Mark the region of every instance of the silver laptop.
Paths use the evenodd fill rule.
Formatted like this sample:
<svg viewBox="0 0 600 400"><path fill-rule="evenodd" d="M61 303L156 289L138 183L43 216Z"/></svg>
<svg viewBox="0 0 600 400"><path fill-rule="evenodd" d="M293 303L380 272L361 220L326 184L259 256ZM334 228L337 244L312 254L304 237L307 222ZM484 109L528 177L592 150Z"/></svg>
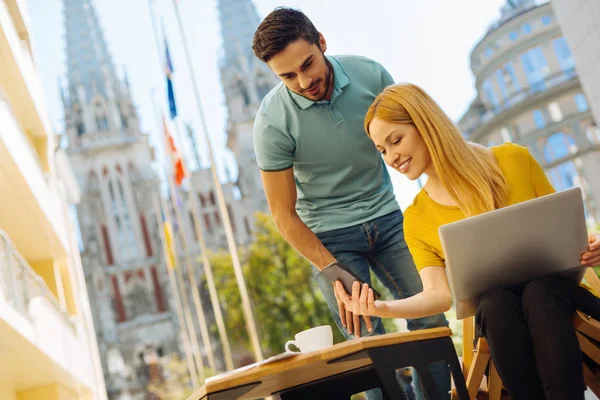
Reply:
<svg viewBox="0 0 600 400"><path fill-rule="evenodd" d="M445 225L438 229L445 257L446 270L454 298L458 320L474 315L477 307L478 297L491 288L509 286L527 282L540 277L554 275L580 283L586 269L580 265L580 257L587 249L588 241L582 194L580 187L538 198Z"/></svg>

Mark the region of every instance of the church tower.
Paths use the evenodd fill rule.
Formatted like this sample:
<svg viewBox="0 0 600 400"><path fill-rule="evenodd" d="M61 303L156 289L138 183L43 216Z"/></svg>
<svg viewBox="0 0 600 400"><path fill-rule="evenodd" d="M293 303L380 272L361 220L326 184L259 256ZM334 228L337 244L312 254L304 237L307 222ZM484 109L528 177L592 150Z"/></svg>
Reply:
<svg viewBox="0 0 600 400"><path fill-rule="evenodd" d="M234 153L238 164L239 172L237 183L249 210L256 211L268 211L264 191L255 157L252 134L254 118L263 98L279 81L266 64L256 58L251 47L254 33L261 21L254 5L251 0L218 0L218 6L223 42L220 64L221 79L228 110L228 117L227 128L228 138L227 145Z"/></svg>
<svg viewBox="0 0 600 400"><path fill-rule="evenodd" d="M179 352L176 320L169 301L167 276L162 261L153 201L159 190L158 181L152 170L153 152L148 142L148 136L141 133L126 74L119 79L108 49L92 0L63 0L66 32L66 44L68 71L66 88L61 87L68 141L68 152L82 191L82 201L77 210L84 247L82 257L107 386L110 399L145 399L149 367L146 356L150 350L157 355Z"/></svg>

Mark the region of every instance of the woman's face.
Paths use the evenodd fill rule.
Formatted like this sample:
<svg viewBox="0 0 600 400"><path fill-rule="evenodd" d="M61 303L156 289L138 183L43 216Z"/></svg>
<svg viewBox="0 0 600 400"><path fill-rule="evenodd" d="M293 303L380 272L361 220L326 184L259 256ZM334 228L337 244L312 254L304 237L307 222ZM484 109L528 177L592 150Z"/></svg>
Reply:
<svg viewBox="0 0 600 400"><path fill-rule="evenodd" d="M387 122L375 117L369 124L370 136L376 147L382 154L384 160L387 164L406 176L411 180L415 180L430 168L430 158L428 150L419 132L416 127L410 124L402 124Z"/></svg>

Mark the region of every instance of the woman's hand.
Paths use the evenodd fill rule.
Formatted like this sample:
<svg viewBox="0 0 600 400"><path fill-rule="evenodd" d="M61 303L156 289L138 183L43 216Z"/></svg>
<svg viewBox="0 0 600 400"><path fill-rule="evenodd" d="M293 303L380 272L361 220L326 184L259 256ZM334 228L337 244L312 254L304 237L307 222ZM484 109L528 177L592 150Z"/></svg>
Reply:
<svg viewBox="0 0 600 400"><path fill-rule="evenodd" d="M581 264L588 267L592 267L600 265L600 234L596 233L591 233L589 236L589 240L588 251L582 255Z"/></svg>
<svg viewBox="0 0 600 400"><path fill-rule="evenodd" d="M383 302L379 301L375 301L373 290L366 283L361 286L358 281L354 281L352 288L352 297L347 294L341 281L335 281L335 295L337 299L342 301L347 309L356 315L361 315L365 317L374 316L380 316L384 306Z"/></svg>

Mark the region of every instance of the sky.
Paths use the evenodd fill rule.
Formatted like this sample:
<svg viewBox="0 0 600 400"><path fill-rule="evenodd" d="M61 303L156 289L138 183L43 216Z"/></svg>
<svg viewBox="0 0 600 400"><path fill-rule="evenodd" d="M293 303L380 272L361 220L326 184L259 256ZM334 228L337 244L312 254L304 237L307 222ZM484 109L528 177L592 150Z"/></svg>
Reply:
<svg viewBox="0 0 600 400"><path fill-rule="evenodd" d="M410 82L420 85L434 98L453 120L457 121L475 96L474 79L470 69L470 53L476 44L485 34L489 25L499 17L499 10L506 0L359 0L253 0L261 18L280 5L295 7L305 12L326 38L328 45L327 54L357 54L375 59L388 69L397 82ZM152 28L149 10L149 0L91 0L97 11L108 47L119 75L126 65L134 103L137 107L142 131L149 134L153 145L159 145L161 133L152 102L153 96L164 112L168 111L162 61ZM227 116L218 68L221 39L216 0L179 0L180 8L208 129L216 156L220 176L225 180L227 167L235 179L237 171L232 153L227 149L225 128ZM63 110L57 81L60 77L66 82L66 54L61 0L28 0L34 57L45 93L46 104L53 127L58 134L64 133ZM194 96L171 0L151 0L158 23L164 25L175 70L174 83L180 119L191 122L196 131L198 147L203 166L209 166ZM407 207L419 188L397 172L391 171L395 191L402 208ZM190 146L184 141L181 147L191 161ZM158 150L159 162L163 160ZM188 163L193 170L193 161Z"/></svg>

